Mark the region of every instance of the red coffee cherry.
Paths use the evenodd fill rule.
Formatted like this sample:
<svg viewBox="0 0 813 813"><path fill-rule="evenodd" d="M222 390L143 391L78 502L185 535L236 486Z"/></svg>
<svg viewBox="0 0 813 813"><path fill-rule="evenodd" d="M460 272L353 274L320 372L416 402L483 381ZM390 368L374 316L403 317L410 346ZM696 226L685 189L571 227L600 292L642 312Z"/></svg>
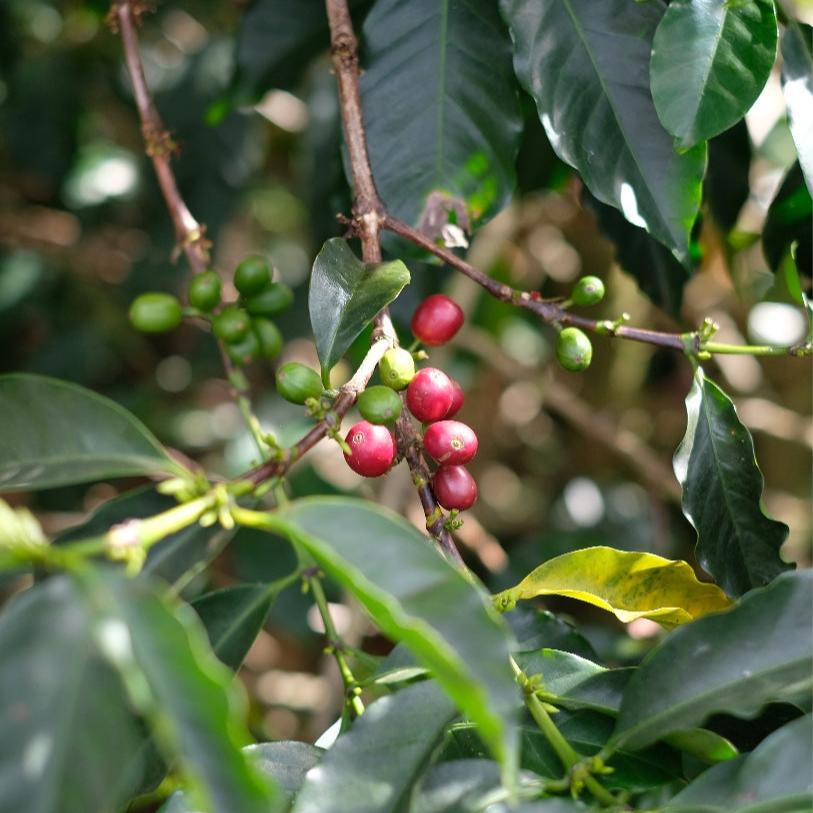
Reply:
<svg viewBox="0 0 813 813"><path fill-rule="evenodd" d="M427 423L439 420L446 416L454 400L454 388L451 380L447 375L437 368L425 368L418 371L408 385L406 392L406 401L408 408L415 418L422 422Z"/></svg>
<svg viewBox="0 0 813 813"><path fill-rule="evenodd" d="M477 451L478 441L476 434L471 428L462 422L451 420L443 420L429 425L425 431L423 440L425 449L432 458L441 464L455 466L466 463L473 458Z"/></svg>
<svg viewBox="0 0 813 813"><path fill-rule="evenodd" d="M457 333L464 321L464 314L460 306L448 297L440 294L436 294L428 297L418 306L411 320L411 329L416 338L428 346L437 346L445 344Z"/></svg>
<svg viewBox="0 0 813 813"><path fill-rule="evenodd" d="M463 389L459 383L455 380L451 379L454 390L453 401L451 406L445 417L450 418L454 417L462 407L465 400L465 394Z"/></svg>
<svg viewBox="0 0 813 813"><path fill-rule="evenodd" d="M469 508L476 502L478 495L476 481L465 467L458 465L444 466L439 467L433 478L432 485L435 496L440 505L447 510L465 510Z"/></svg>
<svg viewBox="0 0 813 813"><path fill-rule="evenodd" d="M345 439L351 450L351 455L345 454L345 459L352 470L365 477L376 477L382 475L391 467L396 455L396 445L393 436L385 426L372 424L367 421L360 421L351 427Z"/></svg>

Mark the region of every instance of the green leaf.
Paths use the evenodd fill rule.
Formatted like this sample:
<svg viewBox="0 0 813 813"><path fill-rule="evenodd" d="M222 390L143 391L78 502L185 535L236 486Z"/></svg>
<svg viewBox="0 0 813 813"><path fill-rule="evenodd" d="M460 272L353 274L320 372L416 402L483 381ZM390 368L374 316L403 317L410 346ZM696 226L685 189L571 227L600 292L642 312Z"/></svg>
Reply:
<svg viewBox="0 0 813 813"><path fill-rule="evenodd" d="M146 582L125 579L113 571L85 575L88 592L97 610L97 634L107 658L118 668L130 691L131 700L148 717L163 739L180 758L182 766L193 783L198 805L214 810L238 810L242 813L265 813L280 809L281 795L249 763L239 748L250 739L242 719L243 705L230 672L214 657L192 610L182 605L173 608L152 592Z"/></svg>
<svg viewBox="0 0 813 813"><path fill-rule="evenodd" d="M669 5L655 33L651 61L651 90L658 116L667 130L674 135L680 148L685 149L721 133L739 121L757 99L769 76L775 60L777 47L777 24L773 0L673 0Z"/></svg>
<svg viewBox="0 0 813 813"><path fill-rule="evenodd" d="M796 162L790 169L769 209L762 237L764 255L771 269L778 272L787 254L796 243L795 260L799 271L808 276L813 275L813 200L806 186L799 162Z"/></svg>
<svg viewBox="0 0 813 813"><path fill-rule="evenodd" d="M650 94L649 65L652 40L665 8L661 0L639 3L617 0L501 0L502 11L509 24L515 46L515 69L520 81L536 101L538 112L555 152L567 163L576 168L592 193L601 201L617 207L632 224L644 228L669 248L681 262L687 262L689 236L698 211L705 160L705 145L699 145L682 154L675 153L672 138L660 123Z"/></svg>
<svg viewBox="0 0 813 813"><path fill-rule="evenodd" d="M787 724L770 735L751 752L731 761L718 765L703 773L687 787L671 799L664 809L664 813L733 813L745 811L804 811L813 809L813 718L808 715Z"/></svg>
<svg viewBox="0 0 813 813"><path fill-rule="evenodd" d="M341 736L325 754L318 768L307 775L293 809L293 813L386 813L402 810L411 790L448 724L458 714L455 706L434 682L423 682L383 698L370 705L349 731Z"/></svg>
<svg viewBox="0 0 813 813"><path fill-rule="evenodd" d="M68 576L56 576L17 597L0 615L0 649L6 654L0 661L0 690L3 700L0 712L0 810L21 813L28 811L58 811L62 813L117 813L139 782L143 764L129 759L139 746L142 732L128 709L126 694L118 676L99 655L93 635L93 627L85 603Z"/></svg>
<svg viewBox="0 0 813 813"><path fill-rule="evenodd" d="M763 479L755 458L752 438L746 427L740 422L733 403L699 368L686 401L688 420L687 431L673 458L675 474L683 489L682 505L684 514L697 532L697 558L701 565L729 595L738 596L755 587L764 585L793 566L779 558L779 549L788 535L787 525L765 516L760 504Z"/></svg>
<svg viewBox="0 0 813 813"><path fill-rule="evenodd" d="M813 196L813 30L811 26L790 21L782 38L781 49L783 59L782 78L784 95L788 110L790 128L809 193Z"/></svg>
<svg viewBox="0 0 813 813"><path fill-rule="evenodd" d="M563 650L588 659L598 660L598 655L584 636L570 623L548 611L526 606L517 606L513 611L505 613L504 617L516 638L518 650L531 650L546 647Z"/></svg>
<svg viewBox="0 0 813 813"><path fill-rule="evenodd" d="M361 83L362 99L371 162L377 187L390 213L417 226L434 239L449 219L464 228L496 213L508 203L515 184L514 166L522 125L516 84L511 67L511 43L494 0L377 0L364 24L365 58Z"/></svg>
<svg viewBox="0 0 813 813"><path fill-rule="evenodd" d="M624 623L643 617L655 620L667 629L707 614L727 608L731 603L716 585L699 582L688 563L666 559L650 553L630 552L602 546L596 546L567 553L549 560L535 569L517 585L496 595L494 599L496 607L511 607L516 601L546 595L560 595L586 602L611 612Z"/></svg>
<svg viewBox="0 0 813 813"><path fill-rule="evenodd" d="M0 491L46 488L117 477L184 472L141 422L113 401L71 383L29 374L0 375Z"/></svg>
<svg viewBox="0 0 813 813"><path fill-rule="evenodd" d="M749 176L752 158L751 139L744 119L727 131L709 141L708 148L708 167L704 187L704 194L714 219L724 232L729 232L735 227L741 211L750 194L750 185Z"/></svg>
<svg viewBox="0 0 813 813"><path fill-rule="evenodd" d="M612 744L641 748L676 731L694 727L715 712L727 712L740 716L754 716L768 701L792 701L809 693L813 682L813 653L810 642L810 608L813 604L813 570L782 574L770 586L748 593L738 606L728 612L703 618L677 630L647 656L627 685Z"/></svg>
<svg viewBox="0 0 813 813"><path fill-rule="evenodd" d="M514 720L517 703L517 688L508 662L511 644L508 630L491 609L483 590L447 561L431 545L425 536L397 515L366 502L347 498L322 497L299 500L268 516L268 527L304 546L320 565L357 598L385 633L409 646L422 665L427 666L458 707L475 722L492 751L510 773L515 765L516 747Z"/></svg>
<svg viewBox="0 0 813 813"><path fill-rule="evenodd" d="M310 283L309 300L310 318L324 377L340 359L353 341L372 320L380 310L390 304L410 281L410 273L400 260L383 263L361 263L343 239L334 237L326 242L315 259Z"/></svg>

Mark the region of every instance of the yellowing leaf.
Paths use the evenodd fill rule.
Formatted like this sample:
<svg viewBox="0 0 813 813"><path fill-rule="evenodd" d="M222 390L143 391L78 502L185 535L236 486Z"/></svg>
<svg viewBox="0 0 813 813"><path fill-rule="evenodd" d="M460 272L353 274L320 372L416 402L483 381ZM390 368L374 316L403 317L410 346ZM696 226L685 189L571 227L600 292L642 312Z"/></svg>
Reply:
<svg viewBox="0 0 813 813"><path fill-rule="evenodd" d="M611 612L625 624L640 617L653 619L666 628L671 628L713 612L728 608L732 603L717 585L699 582L690 566L685 561L674 561L649 553L620 551L603 545L571 552L554 558L536 568L516 586L494 596L495 606L502 611L512 608L517 600L528 599L544 595L560 595L589 603Z"/></svg>

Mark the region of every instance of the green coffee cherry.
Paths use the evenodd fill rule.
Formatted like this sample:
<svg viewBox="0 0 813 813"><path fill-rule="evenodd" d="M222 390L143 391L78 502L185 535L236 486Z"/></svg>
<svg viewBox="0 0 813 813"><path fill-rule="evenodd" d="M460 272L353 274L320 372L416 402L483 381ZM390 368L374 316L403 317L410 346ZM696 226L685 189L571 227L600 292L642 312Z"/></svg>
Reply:
<svg viewBox="0 0 813 813"><path fill-rule="evenodd" d="M255 295L246 298L245 306L250 314L257 316L271 316L279 314L289 308L293 302L294 296L292 290L286 285L282 283L271 283L267 288Z"/></svg>
<svg viewBox="0 0 813 813"><path fill-rule="evenodd" d="M259 341L259 346L261 355L266 358L271 359L275 358L281 351L283 344L283 337L276 325L270 320L262 318L252 318L252 325L253 331Z"/></svg>
<svg viewBox="0 0 813 813"><path fill-rule="evenodd" d="M210 312L220 303L222 283L218 274L211 270L196 275L190 282L188 294L189 301L192 306L204 312Z"/></svg>
<svg viewBox="0 0 813 813"><path fill-rule="evenodd" d="M277 372L276 379L277 390L282 397L295 404L304 404L308 397L319 397L324 389L319 374L312 369L300 363L294 362L285 363Z"/></svg>
<svg viewBox="0 0 813 813"><path fill-rule="evenodd" d="M602 300L605 293L605 289L602 280L595 276L585 276L578 280L571 293L570 298L573 303L580 306L588 306L596 304Z"/></svg>
<svg viewBox="0 0 813 813"><path fill-rule="evenodd" d="M402 412L402 403L401 399L394 390L386 386L379 385L368 388L359 395L357 402L358 409L364 419L373 424L390 424L396 421Z"/></svg>
<svg viewBox="0 0 813 813"><path fill-rule="evenodd" d="M239 366L245 365L257 358L261 351L261 343L259 338L253 331L249 331L243 338L236 342L225 344L225 350L231 360Z"/></svg>
<svg viewBox="0 0 813 813"><path fill-rule="evenodd" d="M567 327L560 332L557 343L556 353L559 363L567 370L574 372L579 372L588 368L592 358L592 346L590 340L580 329L573 327Z"/></svg>
<svg viewBox="0 0 813 813"><path fill-rule="evenodd" d="M259 255L251 255L243 260L237 267L234 274L234 285L242 295L247 297L255 295L266 289L271 284L271 274L267 261Z"/></svg>
<svg viewBox="0 0 813 813"><path fill-rule="evenodd" d="M394 390L401 390L405 388L415 375L415 365L411 354L403 348L390 348L384 355L379 364L379 373L384 384Z"/></svg>
<svg viewBox="0 0 813 813"><path fill-rule="evenodd" d="M215 317L213 321L213 329L216 335L226 343L236 343L242 340L249 331L251 324L250 318L246 312L237 306L228 306Z"/></svg>
<svg viewBox="0 0 813 813"><path fill-rule="evenodd" d="M176 297L170 294L154 292L142 294L132 302L129 312L129 317L132 324L139 330L146 333L159 333L171 330L178 326L182 320L183 313L180 303Z"/></svg>

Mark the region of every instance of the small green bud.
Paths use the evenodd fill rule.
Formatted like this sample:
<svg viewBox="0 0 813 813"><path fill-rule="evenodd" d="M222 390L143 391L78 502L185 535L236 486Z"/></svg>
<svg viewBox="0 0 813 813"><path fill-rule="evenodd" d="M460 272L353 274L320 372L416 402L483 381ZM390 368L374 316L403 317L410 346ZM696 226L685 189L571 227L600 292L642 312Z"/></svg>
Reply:
<svg viewBox="0 0 813 813"><path fill-rule="evenodd" d="M373 424L390 424L396 421L402 412L402 403L401 399L394 390L386 386L379 385L368 388L359 395L357 402L358 409L364 419Z"/></svg>
<svg viewBox="0 0 813 813"><path fill-rule="evenodd" d="M250 314L257 316L271 316L276 315L288 309L294 301L294 295L291 289L283 283L272 283L261 292L246 299L245 306Z"/></svg>
<svg viewBox="0 0 813 813"><path fill-rule="evenodd" d="M237 306L232 305L227 307L214 318L213 325L213 329L216 335L226 343L235 343L241 341L249 331L251 323L250 318L246 312Z"/></svg>
<svg viewBox="0 0 813 813"><path fill-rule="evenodd" d="M276 325L271 320L263 318L252 318L252 324L253 330L259 341L260 351L263 357L270 359L275 358L281 351L283 344L283 337Z"/></svg>
<svg viewBox="0 0 813 813"><path fill-rule="evenodd" d="M573 303L580 306L588 306L596 304L602 300L605 293L605 289L602 280L595 276L585 276L578 280L571 293L570 298Z"/></svg>
<svg viewBox="0 0 813 813"><path fill-rule="evenodd" d="M271 274L267 261L259 255L252 255L245 258L237 267L234 274L234 285L243 296L249 297L258 294L267 288L271 283Z"/></svg>
<svg viewBox="0 0 813 813"><path fill-rule="evenodd" d="M592 358L592 345L586 334L576 327L567 327L560 332L557 343L556 353L559 363L567 370L574 372L579 372L588 368Z"/></svg>
<svg viewBox="0 0 813 813"><path fill-rule="evenodd" d="M324 388L319 373L299 362L290 362L285 364L277 371L276 378L277 390L282 397L295 404L304 404L308 398L317 398L322 395Z"/></svg>
<svg viewBox="0 0 813 813"><path fill-rule="evenodd" d="M261 344L259 338L253 331L248 331L243 338L236 342L225 343L225 350L231 360L239 366L247 365L256 358L261 352Z"/></svg>
<svg viewBox="0 0 813 813"><path fill-rule="evenodd" d="M189 301L192 306L204 312L210 312L220 303L222 283L218 274L213 269L196 275L190 282L188 294Z"/></svg>
<svg viewBox="0 0 813 813"><path fill-rule="evenodd" d="M133 301L129 311L129 317L132 324L139 330L146 333L159 333L171 330L180 324L183 315L180 303L176 297L170 294L154 292L142 294Z"/></svg>
<svg viewBox="0 0 813 813"><path fill-rule="evenodd" d="M402 348L390 348L384 355L379 364L379 373L384 384L394 390L401 390L405 388L415 375L415 365L412 355L406 350Z"/></svg>

